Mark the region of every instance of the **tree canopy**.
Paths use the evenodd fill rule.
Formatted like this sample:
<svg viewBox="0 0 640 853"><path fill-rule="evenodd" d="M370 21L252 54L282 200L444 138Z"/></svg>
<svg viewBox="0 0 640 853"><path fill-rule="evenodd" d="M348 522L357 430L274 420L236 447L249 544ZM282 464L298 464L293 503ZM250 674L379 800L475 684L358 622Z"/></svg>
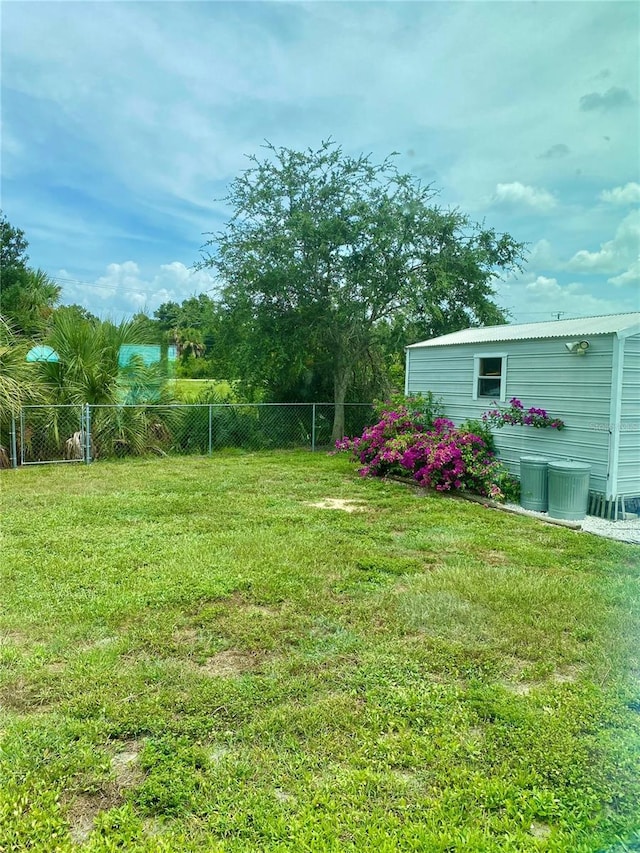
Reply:
<svg viewBox="0 0 640 853"><path fill-rule="evenodd" d="M162 304L154 312L155 320L146 320L155 325L158 339L174 345L179 355L178 375L194 378L214 377L228 379L237 378L236 365L227 341L230 336L232 323L219 304L205 292L185 298L181 304L171 301Z"/></svg>
<svg viewBox="0 0 640 853"><path fill-rule="evenodd" d="M27 267L28 257L26 253L28 243L22 230L11 225L0 211L0 312L16 334L32 337L42 333L59 299L61 289L41 270Z"/></svg>
<svg viewBox="0 0 640 853"><path fill-rule="evenodd" d="M24 231L11 225L3 213L0 210L0 267L1 271L18 266L25 267L29 257L26 253L28 246L28 242L25 237Z"/></svg>
<svg viewBox="0 0 640 853"><path fill-rule="evenodd" d="M349 156L332 141L324 141L318 150L297 151L268 144L266 158L250 157L250 166L232 182L227 199L233 212L224 230L209 235L199 266L215 268L223 282L222 305L242 333L237 343L247 371L261 376L267 389L287 389L309 371L330 378L335 405L334 440L343 436L345 400L362 364L374 364L382 346L401 330L411 328L417 336L429 336L469 326L502 323L506 317L494 300L494 278L520 265L524 246L509 236L472 222L460 210L437 207L434 189L408 174L400 174L391 157L376 165L369 156Z"/></svg>

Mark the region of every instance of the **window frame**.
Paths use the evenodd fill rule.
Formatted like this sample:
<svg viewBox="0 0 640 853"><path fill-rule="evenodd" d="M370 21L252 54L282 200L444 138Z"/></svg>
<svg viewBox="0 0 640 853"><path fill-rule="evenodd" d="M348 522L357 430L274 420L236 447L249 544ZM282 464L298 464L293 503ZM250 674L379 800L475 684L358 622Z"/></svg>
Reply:
<svg viewBox="0 0 640 853"><path fill-rule="evenodd" d="M492 352L476 352L473 357L474 361L472 399L484 401L492 398L496 399L494 395L483 396L479 394L479 380L485 377L480 374L480 370L481 360L490 358L497 359L501 359L500 390L497 400L503 403L506 399L507 375L507 366L508 354L505 352Z"/></svg>

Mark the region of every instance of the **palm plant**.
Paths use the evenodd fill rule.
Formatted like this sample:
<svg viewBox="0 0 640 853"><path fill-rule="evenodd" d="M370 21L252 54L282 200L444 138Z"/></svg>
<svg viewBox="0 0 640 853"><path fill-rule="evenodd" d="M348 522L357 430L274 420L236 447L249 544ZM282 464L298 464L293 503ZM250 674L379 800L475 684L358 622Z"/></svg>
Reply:
<svg viewBox="0 0 640 853"><path fill-rule="evenodd" d="M189 357L198 358L204 356L206 349L201 330L190 327L188 328L177 328L171 331L171 336L174 343L175 343L178 357L184 361Z"/></svg>
<svg viewBox="0 0 640 853"><path fill-rule="evenodd" d="M0 316L0 467L9 467L7 447L11 424L19 415L24 405L38 403L44 401L44 394L33 365L26 361L29 344L16 337L10 325Z"/></svg>
<svg viewBox="0 0 640 853"><path fill-rule="evenodd" d="M34 337L43 334L51 320L56 305L60 297L61 287L53 282L44 271L19 265L15 265L2 270L2 304L4 316L10 319L17 333L26 337Z"/></svg>
<svg viewBox="0 0 640 853"><path fill-rule="evenodd" d="M126 410L124 406L134 403L139 406L169 402L165 375L158 365L146 366L142 359L134 358L125 366L120 365L120 351L123 346L143 343L145 331L134 321L113 322L78 318L62 312L54 320L46 342L58 353L59 361L38 363L38 369L52 405L78 405L87 404L102 407L95 412L92 427L94 450L98 453L124 452L140 454L160 430L157 423L158 410ZM47 427L59 443L60 410L52 406L49 410Z"/></svg>
<svg viewBox="0 0 640 853"><path fill-rule="evenodd" d="M57 353L60 361L39 363L38 367L43 382L47 389L51 402L59 404L110 404L118 402L119 372L119 350L122 345L139 342L135 324L125 322L118 324L74 317L65 312L54 316L52 327L45 340Z"/></svg>
<svg viewBox="0 0 640 853"><path fill-rule="evenodd" d="M43 398L43 390L38 380L35 365L26 361L26 356L31 344L15 336L11 326L0 316L0 412L4 416L16 416L25 404L41 402Z"/></svg>

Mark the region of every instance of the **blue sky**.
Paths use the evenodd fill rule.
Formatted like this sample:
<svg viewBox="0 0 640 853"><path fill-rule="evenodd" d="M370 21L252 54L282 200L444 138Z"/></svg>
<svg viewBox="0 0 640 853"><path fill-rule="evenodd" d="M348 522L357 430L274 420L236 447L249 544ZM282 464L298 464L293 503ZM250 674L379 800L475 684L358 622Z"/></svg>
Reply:
<svg viewBox="0 0 640 853"><path fill-rule="evenodd" d="M396 150L398 166L440 189L439 204L457 206L474 218L529 244L530 256L523 273L497 285L499 303L521 322L640 309L640 204L638 79L640 6L632 2L97 2L7 2L2 11L2 207L10 222L26 231L31 262L56 278L63 288L63 301L80 303L101 316L119 317L217 287L207 271L193 272L205 234L223 227L229 212L218 199L266 138L277 146L314 149L331 136L350 154L370 153L377 161Z"/></svg>

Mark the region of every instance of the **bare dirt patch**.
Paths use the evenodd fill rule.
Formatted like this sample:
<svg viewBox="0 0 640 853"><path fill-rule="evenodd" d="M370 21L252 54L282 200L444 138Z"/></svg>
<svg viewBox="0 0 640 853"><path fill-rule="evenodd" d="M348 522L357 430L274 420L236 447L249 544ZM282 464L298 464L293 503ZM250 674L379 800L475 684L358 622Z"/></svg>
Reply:
<svg viewBox="0 0 640 853"><path fill-rule="evenodd" d="M192 643L202 639L202 632L204 625L199 620L210 621L217 618L226 616L229 611L239 611L245 614L266 617L278 616L281 610L280 606L263 604L249 600L241 593L237 591L225 597L207 601L191 611L190 616L197 624L190 626L185 626L174 632L174 641Z"/></svg>
<svg viewBox="0 0 640 853"><path fill-rule="evenodd" d="M324 509L342 510L350 513L366 511L368 507L363 501L352 499L326 498L316 502L309 502L307 505L317 508Z"/></svg>
<svg viewBox="0 0 640 853"><path fill-rule="evenodd" d="M4 645L18 647L27 647L33 644L33 640L25 633L17 630L11 629L0 632L0 646Z"/></svg>
<svg viewBox="0 0 640 853"><path fill-rule="evenodd" d="M102 812L121 805L124 800L124 791L141 784L145 775L139 765L138 760L142 745L140 741L132 740L119 744L120 748L111 758L111 768L114 779L106 783L96 792L76 794L67 804L67 816L70 828L70 834L75 844L84 844L93 829L95 818Z"/></svg>
<svg viewBox="0 0 640 853"><path fill-rule="evenodd" d="M45 696L39 695L35 686L22 679L0 688L0 710L3 710L23 715L39 714L46 713L51 710L52 706Z"/></svg>
<svg viewBox="0 0 640 853"><path fill-rule="evenodd" d="M85 644L79 647L79 651L88 652L98 649L107 648L116 642L118 638L114 636L106 636Z"/></svg>
<svg viewBox="0 0 640 853"><path fill-rule="evenodd" d="M250 615L256 615L262 617L274 617L278 615L278 611L265 605L253 604L248 603L243 607L244 612Z"/></svg>
<svg viewBox="0 0 640 853"><path fill-rule="evenodd" d="M419 785L419 779L416 773L408 770L400 769L390 769L390 776L401 785L408 787L415 787Z"/></svg>
<svg viewBox="0 0 640 853"><path fill-rule="evenodd" d="M533 682L525 681L515 682L503 681L501 683L504 688L515 695L520 696L526 696L530 694L533 689L542 686L542 682Z"/></svg>
<svg viewBox="0 0 640 853"><path fill-rule="evenodd" d="M556 684L562 684L573 683L577 681L582 671L580 667L575 665L568 665L557 670L551 675L550 680Z"/></svg>
<svg viewBox="0 0 640 853"><path fill-rule="evenodd" d="M221 600L220 603L226 606L230 609L236 609L248 614L254 614L262 616L274 616L278 615L278 609L262 604L248 600L240 592L235 592L230 596Z"/></svg>
<svg viewBox="0 0 640 853"><path fill-rule="evenodd" d="M511 560L507 555L499 551L491 550L484 553L483 558L485 562L489 565L493 565L497 566L506 564Z"/></svg>
<svg viewBox="0 0 640 853"><path fill-rule="evenodd" d="M292 795L285 791L279 788L274 788L274 795L277 801L283 804L290 803L295 799Z"/></svg>
<svg viewBox="0 0 640 853"><path fill-rule="evenodd" d="M197 645L201 640L201 632L195 627L186 626L174 632L173 637L174 641L182 645Z"/></svg>
<svg viewBox="0 0 640 853"><path fill-rule="evenodd" d="M72 840L77 844L83 844L88 838L93 828L95 819L100 812L113 808L121 803L121 797L115 786L108 786L104 789L95 793L78 795L70 802L67 808L67 814Z"/></svg>
<svg viewBox="0 0 640 853"><path fill-rule="evenodd" d="M548 824L540 822L532 822L530 829L530 834L536 838L545 839L549 837L551 833L551 828Z"/></svg>
<svg viewBox="0 0 640 853"><path fill-rule="evenodd" d="M530 694L532 690L546 687L550 685L571 684L576 682L579 677L582 670L579 666L573 665L567 665L556 670L547 677L534 680L505 680L501 682L503 687L515 695L525 696Z"/></svg>
<svg viewBox="0 0 640 853"><path fill-rule="evenodd" d="M230 678L237 677L258 667L261 661L257 654L233 649L229 649L220 652L207 659L203 664L194 666L194 669L203 674L213 677L223 677Z"/></svg>
<svg viewBox="0 0 640 853"><path fill-rule="evenodd" d="M160 836L168 832L170 828L170 824L166 821L159 818L148 818L143 821L143 829L146 835L153 837Z"/></svg>
<svg viewBox="0 0 640 853"><path fill-rule="evenodd" d="M530 669L535 665L535 661L527 658L523 658L516 655L512 655L507 658L510 664L509 670L514 677L516 673L520 673Z"/></svg>
<svg viewBox="0 0 640 853"><path fill-rule="evenodd" d="M113 755L111 762L112 771L115 776L115 784L119 790L137 786L143 781L145 775L139 765L138 760L142 745L139 741L133 740L122 743L122 749Z"/></svg>
<svg viewBox="0 0 640 853"><path fill-rule="evenodd" d="M211 744L205 749L210 760L215 763L222 761L229 755L231 751L229 747L218 744Z"/></svg>

